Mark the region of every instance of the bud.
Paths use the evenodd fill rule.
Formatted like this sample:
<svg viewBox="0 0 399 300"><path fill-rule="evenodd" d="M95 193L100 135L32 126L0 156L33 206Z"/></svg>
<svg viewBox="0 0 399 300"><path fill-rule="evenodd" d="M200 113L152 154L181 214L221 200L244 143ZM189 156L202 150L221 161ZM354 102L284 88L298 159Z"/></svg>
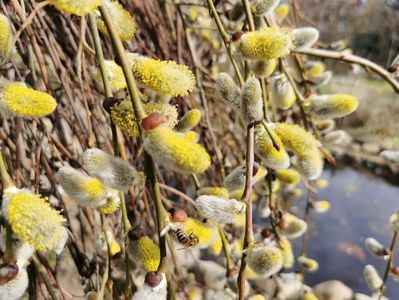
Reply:
<svg viewBox="0 0 399 300"><path fill-rule="evenodd" d="M162 94L170 95L174 97L179 96L186 96L194 90L195 78L192 72L187 66L178 64L174 61L162 61L142 56L131 56L132 70L137 81L144 86Z"/></svg>
<svg viewBox="0 0 399 300"><path fill-rule="evenodd" d="M284 19L288 16L290 9L289 5L287 4L282 4L278 6L275 11L275 14L279 20L283 20Z"/></svg>
<svg viewBox="0 0 399 300"><path fill-rule="evenodd" d="M314 180L321 176L323 169L323 165L324 163L322 155L319 149L319 142L309 132L297 125L293 125L285 123L274 123L273 126L275 131L280 138L283 144L287 149L292 150L298 157L297 166L298 170L306 177L310 180Z"/></svg>
<svg viewBox="0 0 399 300"><path fill-rule="evenodd" d="M282 237L280 241L281 247L280 247L283 257L283 262L284 260L283 267L286 268L292 268L294 265L295 261L295 257L293 251L291 242L286 238Z"/></svg>
<svg viewBox="0 0 399 300"><path fill-rule="evenodd" d="M254 74L256 77L260 77L261 78L270 76L274 71L276 68L277 64L277 60L276 59L273 59L269 60L260 60L251 62L251 70Z"/></svg>
<svg viewBox="0 0 399 300"><path fill-rule="evenodd" d="M224 199L229 199L229 192L226 188L220 187L201 187L197 192L197 194L198 196L207 195L215 196Z"/></svg>
<svg viewBox="0 0 399 300"><path fill-rule="evenodd" d="M14 49L14 37L12 31L11 24L9 20L5 15L0 13L0 67L7 63L10 59L13 53Z"/></svg>
<svg viewBox="0 0 399 300"><path fill-rule="evenodd" d="M237 215L242 214L245 210L245 203L232 199L228 200L208 195L204 195L198 197L195 202L195 206L203 218L208 219L219 225L224 224L229 224L234 223Z"/></svg>
<svg viewBox="0 0 399 300"><path fill-rule="evenodd" d="M7 204L3 204L3 212L5 217L9 222L13 232L22 242L27 244L37 250L46 251L53 250L60 246L60 243L66 241L65 236L65 229L62 225L64 219L59 213L59 212L52 208L46 200L39 195L33 194L25 190L20 190L11 196Z"/></svg>
<svg viewBox="0 0 399 300"><path fill-rule="evenodd" d="M146 275L144 284L138 288L137 292L133 295L132 300L165 300L167 297L167 283L166 279L165 274L152 272Z"/></svg>
<svg viewBox="0 0 399 300"><path fill-rule="evenodd" d="M241 108L242 116L247 125L262 121L264 117L263 110L263 103L262 92L259 80L254 77L249 77L246 82L243 89L242 98Z"/></svg>
<svg viewBox="0 0 399 300"><path fill-rule="evenodd" d="M374 266L370 265L366 265L363 272L364 278L365 281L368 287L371 291L377 291L383 286L383 282L377 271Z"/></svg>
<svg viewBox="0 0 399 300"><path fill-rule="evenodd" d="M296 95L294 90L291 84L283 73L279 75L273 76L271 83L271 100L274 104L277 107L284 110L288 109L292 107L296 100Z"/></svg>
<svg viewBox="0 0 399 300"><path fill-rule="evenodd" d="M315 272L319 269L319 265L317 261L306 257L305 256L301 256L297 258L300 268L307 272Z"/></svg>
<svg viewBox="0 0 399 300"><path fill-rule="evenodd" d="M302 50L312 47L317 41L319 37L319 32L316 28L310 27L304 27L300 28L295 28L292 32L294 36L294 43L295 47L294 49L295 51Z"/></svg>
<svg viewBox="0 0 399 300"><path fill-rule="evenodd" d="M143 237L138 237L130 241L129 248L131 252L132 257L138 260L139 265L143 267L145 271L150 272L155 272L158 268L160 261L160 251L158 245L154 243L152 239L146 236L141 236Z"/></svg>
<svg viewBox="0 0 399 300"><path fill-rule="evenodd" d="M26 87L22 82L13 82L6 80L2 80L0 83L0 109L10 114L25 118L42 117L51 114L56 108L57 104L55 99L49 94Z"/></svg>
<svg viewBox="0 0 399 300"><path fill-rule="evenodd" d="M345 94L333 94L331 95L321 95L313 96L306 102L306 106L314 116L318 119L323 119L340 118L346 116L350 114L356 110L358 106L358 102L357 98L351 95Z"/></svg>
<svg viewBox="0 0 399 300"><path fill-rule="evenodd" d="M327 212L330 208L330 202L326 201L327 200L323 200L321 201L317 201L313 202L312 206L314 210L318 213L323 213Z"/></svg>
<svg viewBox="0 0 399 300"><path fill-rule="evenodd" d="M168 103L151 102L146 104L145 103L144 108L145 112L149 115L156 113L157 113L165 117L165 121L162 123L163 127L174 128L178 122L178 113L176 107L177 106L171 105Z"/></svg>
<svg viewBox="0 0 399 300"><path fill-rule="evenodd" d="M397 164L399 164L399 151L383 150L379 155L379 156L388 161Z"/></svg>
<svg viewBox="0 0 399 300"><path fill-rule="evenodd" d="M123 7L118 1L114 1L106 0L104 4L108 10L112 19L113 24L116 31L122 41L126 41L127 40L132 39L136 31L136 24L134 19L132 15L127 11ZM97 23L99 31L100 31L108 36L108 32L104 22L99 19Z"/></svg>
<svg viewBox="0 0 399 300"><path fill-rule="evenodd" d="M251 4L251 9L252 13L256 16L261 16L266 14L274 10L278 5L280 1L281 0L253 0Z"/></svg>
<svg viewBox="0 0 399 300"><path fill-rule="evenodd" d="M273 275L280 271L283 266L283 256L281 250L275 247L271 246L267 246L263 247L255 247L248 250L247 257L247 265L258 275L265 278Z"/></svg>
<svg viewBox="0 0 399 300"><path fill-rule="evenodd" d="M301 178L301 176L299 172L293 169L286 169L284 170L278 170L277 173L277 177L281 182L286 184L292 187L296 185L300 182Z"/></svg>
<svg viewBox="0 0 399 300"><path fill-rule="evenodd" d="M196 126L197 126L201 119L201 111L198 109L193 109L189 111L188 111L180 120L176 128L177 131L182 132L187 132L189 131Z"/></svg>
<svg viewBox="0 0 399 300"><path fill-rule="evenodd" d="M66 12L66 13L81 16L88 14L94 13L97 8L102 4L102 0L49 0L49 3L59 10Z"/></svg>
<svg viewBox="0 0 399 300"><path fill-rule="evenodd" d="M302 220L291 214L287 213L285 214L284 215L284 221L286 222L286 226L284 228L280 229L280 233L289 239L295 239L300 237L307 231L308 227L307 223L303 220Z"/></svg>
<svg viewBox="0 0 399 300"><path fill-rule="evenodd" d="M267 27L267 28L255 31L244 33L236 43L236 47L238 51L244 59L253 60L269 60L283 57L289 54L293 46L291 33L287 28L277 27Z"/></svg>
<svg viewBox="0 0 399 300"><path fill-rule="evenodd" d="M389 221L391 229L395 231L399 231L399 212L396 212L394 213L390 216Z"/></svg>
<svg viewBox="0 0 399 300"><path fill-rule="evenodd" d="M373 255L377 257L384 257L388 255L389 254L389 250L384 247L381 243L374 238L370 237L366 238L364 243L367 250Z"/></svg>
<svg viewBox="0 0 399 300"><path fill-rule="evenodd" d="M333 130L335 127L335 120L331 119L326 119L324 120L320 120L316 121L316 126L319 131L323 133L329 132Z"/></svg>
<svg viewBox="0 0 399 300"><path fill-rule="evenodd" d="M118 190L125 190L133 186L137 186L142 187L144 183L144 175L138 171L127 162L119 158L113 156L97 148L90 148L85 151L83 155L83 165L86 171L92 176L97 178L105 185Z"/></svg>
<svg viewBox="0 0 399 300"><path fill-rule="evenodd" d="M241 91L236 84L229 74L223 72L218 74L216 81L217 88L222 97L232 109L237 110L239 110L241 105Z"/></svg>
<svg viewBox="0 0 399 300"><path fill-rule="evenodd" d="M67 194L72 197L77 201L79 205L84 206L95 208L102 206L107 203L107 198L119 198L118 191L105 186L97 178L91 177L80 171L68 166L64 166L58 170L57 174L59 182L62 187Z"/></svg>
<svg viewBox="0 0 399 300"><path fill-rule="evenodd" d="M29 281L27 272L25 267L19 266L21 265L10 263L12 264L0 264L0 299L19 299L23 296L28 286Z"/></svg>
<svg viewBox="0 0 399 300"><path fill-rule="evenodd" d="M210 166L211 162L210 156L202 146L192 142L176 133L171 129L164 127L159 127L147 133L144 142L144 148L153 158L158 164L162 165L166 168L181 173L203 173Z"/></svg>
<svg viewBox="0 0 399 300"><path fill-rule="evenodd" d="M113 61L109 60L104 61L106 73L108 81L113 92L115 92L126 88L126 82L122 68ZM103 93L104 89L102 75L99 67L90 67L90 73L95 83L98 90Z"/></svg>
<svg viewBox="0 0 399 300"><path fill-rule="evenodd" d="M274 145L269 133L265 129L263 124L255 125L254 142L254 150L257 155L261 158L264 165L270 168L275 169L284 169L288 168L290 164L290 160L288 155L284 148L281 140L274 130L269 126L269 130L272 135L274 140L278 144ZM276 149L276 145L278 149Z"/></svg>
<svg viewBox="0 0 399 300"><path fill-rule="evenodd" d="M388 72L392 73L395 76L397 76L399 71L399 53L394 59L388 68Z"/></svg>

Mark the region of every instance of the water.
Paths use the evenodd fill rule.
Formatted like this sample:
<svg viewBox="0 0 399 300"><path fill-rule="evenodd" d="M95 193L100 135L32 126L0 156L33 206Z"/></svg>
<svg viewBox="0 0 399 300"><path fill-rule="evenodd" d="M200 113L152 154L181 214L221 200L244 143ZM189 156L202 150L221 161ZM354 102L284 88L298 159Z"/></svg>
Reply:
<svg viewBox="0 0 399 300"><path fill-rule="evenodd" d="M312 213L311 236L309 241L308 256L317 259L321 265L318 272L306 275L306 284L313 285L326 280L335 279L342 281L356 292L370 293L363 279L363 269L366 264L374 265L382 277L387 262L371 255L366 251L363 245L365 238L372 236L389 248L392 232L389 228L388 223L389 216L395 211L399 209L399 187L392 186L377 177L361 173L348 167L334 172L328 170L323 174L323 178L328 179L330 184L324 189L320 189L316 197L317 200L328 200L331 204L331 208L327 213L321 214ZM392 300L399 299L399 283L390 278L387 283L386 296ZM297 252L302 241L298 240L294 243ZM301 199L299 207L303 211L304 199ZM396 261L399 265L399 254Z"/></svg>

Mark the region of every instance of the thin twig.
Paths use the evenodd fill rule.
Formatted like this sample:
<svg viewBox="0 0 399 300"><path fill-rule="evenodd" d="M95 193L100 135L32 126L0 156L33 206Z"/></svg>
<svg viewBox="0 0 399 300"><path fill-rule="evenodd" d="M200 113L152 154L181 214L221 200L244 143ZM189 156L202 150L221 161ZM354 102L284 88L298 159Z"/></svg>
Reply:
<svg viewBox="0 0 399 300"><path fill-rule="evenodd" d="M383 279L383 283L380 288L379 293L378 300L381 300L383 296L385 288L385 285L392 266L396 250L397 239L398 235L398 231L394 230L391 243L389 250L389 256L384 274Z"/></svg>

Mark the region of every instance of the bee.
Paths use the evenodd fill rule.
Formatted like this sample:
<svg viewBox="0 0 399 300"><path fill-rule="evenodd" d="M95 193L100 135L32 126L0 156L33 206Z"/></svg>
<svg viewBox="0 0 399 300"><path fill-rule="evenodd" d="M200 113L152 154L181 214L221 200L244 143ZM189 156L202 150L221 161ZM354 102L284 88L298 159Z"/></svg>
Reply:
<svg viewBox="0 0 399 300"><path fill-rule="evenodd" d="M197 236L192 232L191 231L188 235L183 229L179 228L175 231L176 240L177 239L183 246L184 244L185 248L192 248L196 246L199 242L199 240Z"/></svg>

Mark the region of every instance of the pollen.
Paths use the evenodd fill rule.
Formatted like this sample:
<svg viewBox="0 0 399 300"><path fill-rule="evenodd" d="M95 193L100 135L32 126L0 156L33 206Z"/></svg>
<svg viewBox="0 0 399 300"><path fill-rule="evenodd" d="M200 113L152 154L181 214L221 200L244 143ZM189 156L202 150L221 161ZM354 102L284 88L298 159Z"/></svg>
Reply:
<svg viewBox="0 0 399 300"><path fill-rule="evenodd" d="M4 65L7 61L8 62L12 54L14 46L13 43L14 43L12 31L9 19L4 15L0 13L0 66Z"/></svg>
<svg viewBox="0 0 399 300"><path fill-rule="evenodd" d="M180 119L180 120L178 124L177 129L179 132L185 132L189 131L196 126L197 126L201 119L201 111L198 109L193 109L189 111Z"/></svg>
<svg viewBox="0 0 399 300"><path fill-rule="evenodd" d="M49 94L26 87L22 83L16 82L5 82L0 88L0 108L12 114L22 117L30 118L31 117L42 117L51 114L55 109L57 104L55 99L51 96Z"/></svg>
<svg viewBox="0 0 399 300"><path fill-rule="evenodd" d="M129 101L125 100L120 105L114 105L111 109L110 115L112 120L115 125L117 125L126 136L135 137L139 137L139 129L138 124L133 114L133 110L132 105Z"/></svg>
<svg viewBox="0 0 399 300"><path fill-rule="evenodd" d="M27 243L37 250L46 251L55 249L62 239L64 229L62 225L64 219L59 213L59 212L50 207L49 203L45 199L38 195L23 193L18 193L10 199L8 213L9 214L8 219L14 233L23 243Z"/></svg>
<svg viewBox="0 0 399 300"><path fill-rule="evenodd" d="M222 239L221 238L219 234L218 238L216 238L215 242L212 243L208 248L208 249L211 253L215 255L219 255L220 254L223 247Z"/></svg>
<svg viewBox="0 0 399 300"><path fill-rule="evenodd" d="M134 19L132 15L127 11L123 7L118 1L114 1L106 0L104 3L107 7L111 16L113 23L117 33L123 42L124 41L131 39L134 35L136 31L136 24ZM103 21L98 21L98 29L103 33L108 35L107 29Z"/></svg>
<svg viewBox="0 0 399 300"><path fill-rule="evenodd" d="M193 143L184 137L179 135L169 128L163 127L157 127L155 130L148 132L144 142L144 149L152 156L155 161L166 168L182 173L202 173L206 171L211 164L211 160L209 155L201 145Z"/></svg>
<svg viewBox="0 0 399 300"><path fill-rule="evenodd" d="M104 214L112 214L117 210L119 209L120 205L120 198L107 198L106 203L98 208L99 211Z"/></svg>
<svg viewBox="0 0 399 300"><path fill-rule="evenodd" d="M267 60L280 58L289 54L293 46L291 33L290 33L289 29L281 27L269 27L256 31L248 32L241 36L237 43L237 49L243 58L251 60Z"/></svg>
<svg viewBox="0 0 399 300"><path fill-rule="evenodd" d="M154 243L152 239L146 236L143 236L134 241L132 241L130 245L133 252L133 256L138 258L143 268L148 272L155 272L158 268L160 261L160 251L158 245Z"/></svg>
<svg viewBox="0 0 399 300"><path fill-rule="evenodd" d="M50 4L54 6L58 9L63 11L69 14L74 14L80 16L81 16L92 13L102 4L102 0L49 0Z"/></svg>
<svg viewBox="0 0 399 300"><path fill-rule="evenodd" d="M278 170L277 174L277 178L282 182L291 186L295 186L296 185L300 182L301 178L301 176L299 172L293 169L287 169L285 170Z"/></svg>
<svg viewBox="0 0 399 300"><path fill-rule="evenodd" d="M330 95L312 96L306 104L312 114L318 119L323 119L340 118L346 116L350 114L356 110L358 106L358 101L356 97L351 95L345 94L334 94Z"/></svg>
<svg viewBox="0 0 399 300"><path fill-rule="evenodd" d="M140 56L136 56L132 61L132 67L135 77L139 82L142 85L162 94L170 95L174 97L179 96L186 96L194 90L195 78L192 72L187 66L178 64L174 61L162 61Z"/></svg>

